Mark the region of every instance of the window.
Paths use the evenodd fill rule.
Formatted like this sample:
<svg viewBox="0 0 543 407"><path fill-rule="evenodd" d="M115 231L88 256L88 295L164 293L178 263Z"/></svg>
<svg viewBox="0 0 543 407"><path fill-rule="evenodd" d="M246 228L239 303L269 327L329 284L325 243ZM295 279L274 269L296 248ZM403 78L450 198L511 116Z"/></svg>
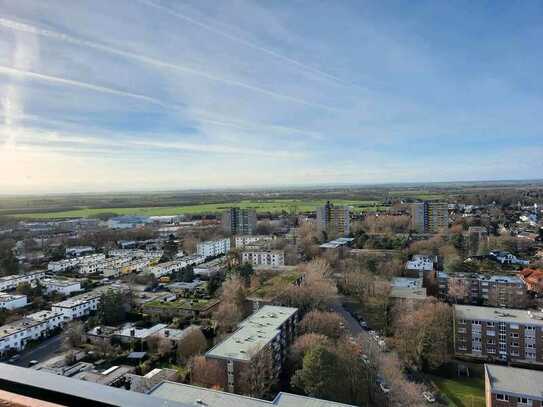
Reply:
<svg viewBox="0 0 543 407"><path fill-rule="evenodd" d="M519 338L519 334L517 333L512 333L511 336L513 338Z"/></svg>
<svg viewBox="0 0 543 407"><path fill-rule="evenodd" d="M498 394L500 393L496 394L496 399L499 400L505 401L509 401L509 396L504 394Z"/></svg>
<svg viewBox="0 0 543 407"><path fill-rule="evenodd" d="M495 323L493 322L488 322L486 323L487 327L494 327L495 325Z"/></svg>

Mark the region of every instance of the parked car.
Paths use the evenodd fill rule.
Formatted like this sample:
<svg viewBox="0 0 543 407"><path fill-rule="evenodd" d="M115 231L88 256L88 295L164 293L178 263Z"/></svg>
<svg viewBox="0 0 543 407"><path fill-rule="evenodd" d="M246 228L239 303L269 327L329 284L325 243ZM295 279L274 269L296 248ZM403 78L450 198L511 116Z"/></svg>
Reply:
<svg viewBox="0 0 543 407"><path fill-rule="evenodd" d="M28 363L28 367L31 367L36 365L40 362L37 360L32 360Z"/></svg>
<svg viewBox="0 0 543 407"><path fill-rule="evenodd" d="M361 327L365 330L368 330L369 329L367 324L364 320L360 320L360 322L359 322Z"/></svg>
<svg viewBox="0 0 543 407"><path fill-rule="evenodd" d="M423 396L427 402L432 403L434 403L436 400L433 394L427 391L425 391L424 393L423 391Z"/></svg>
<svg viewBox="0 0 543 407"><path fill-rule="evenodd" d="M21 355L17 354L15 355L14 355L8 359L8 363L13 363L17 362L20 358L20 356Z"/></svg>

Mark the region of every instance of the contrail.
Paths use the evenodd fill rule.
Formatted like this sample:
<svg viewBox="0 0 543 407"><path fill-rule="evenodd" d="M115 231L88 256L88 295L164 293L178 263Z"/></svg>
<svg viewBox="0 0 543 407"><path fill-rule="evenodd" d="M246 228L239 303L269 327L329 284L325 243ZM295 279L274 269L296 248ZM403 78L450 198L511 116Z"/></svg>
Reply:
<svg viewBox="0 0 543 407"><path fill-rule="evenodd" d="M355 86L364 89L364 88L354 83L342 79L336 76L323 71L292 58L283 55L271 49L262 46L247 40L241 37L233 35L210 25L202 22L183 14L149 0L136 0L140 3L163 11L169 14L192 24L241 44L253 49L264 53L289 63L305 70L314 75L323 77L345 86Z"/></svg>
<svg viewBox="0 0 543 407"><path fill-rule="evenodd" d="M0 73L3 73L15 76L26 77L39 80L56 83L78 87L95 91L105 93L137 99L162 106L168 108L168 105L157 99L147 96L106 87L85 82L78 81L34 72L0 65Z"/></svg>
<svg viewBox="0 0 543 407"><path fill-rule="evenodd" d="M195 69L187 66L171 63L148 57L144 55L126 51L109 46L86 40L81 39L54 31L41 29L37 27L3 18L0 18L0 26L60 40L68 43L98 50L127 58L158 67L170 69L202 77L212 81L220 82L229 85L239 87L270 96L280 98L311 107L337 112L341 110L331 106L307 101L303 99L275 92L271 90L252 85L242 82L225 78L200 70Z"/></svg>
<svg viewBox="0 0 543 407"><path fill-rule="evenodd" d="M186 106L174 103L170 104L156 98L141 94L116 89L90 83L63 78L0 65L0 73L55 83L91 90L97 92L132 98L153 104L169 110L187 110ZM192 109L193 112L201 122L227 127L249 130L254 130L260 128L267 128L272 130L302 134L317 138L322 136L318 133L301 129L240 121L225 120L213 118L209 113L199 109ZM5 114L0 114L0 116L5 116Z"/></svg>

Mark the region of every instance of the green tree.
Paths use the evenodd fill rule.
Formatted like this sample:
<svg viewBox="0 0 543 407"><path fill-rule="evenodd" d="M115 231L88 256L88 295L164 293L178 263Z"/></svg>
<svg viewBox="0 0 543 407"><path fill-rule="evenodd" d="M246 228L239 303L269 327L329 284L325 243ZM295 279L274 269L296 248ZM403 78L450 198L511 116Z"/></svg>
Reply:
<svg viewBox="0 0 543 407"><path fill-rule="evenodd" d="M102 294L98 307L97 314L100 323L106 325L117 325L125 321L126 317L126 311L123 296L119 291L109 290Z"/></svg>
<svg viewBox="0 0 543 407"><path fill-rule="evenodd" d="M310 396L325 399L336 399L339 390L338 385L340 375L337 356L325 347L321 345L317 345L304 356L302 369L298 370L293 377L291 382L293 386L300 389L306 394Z"/></svg>

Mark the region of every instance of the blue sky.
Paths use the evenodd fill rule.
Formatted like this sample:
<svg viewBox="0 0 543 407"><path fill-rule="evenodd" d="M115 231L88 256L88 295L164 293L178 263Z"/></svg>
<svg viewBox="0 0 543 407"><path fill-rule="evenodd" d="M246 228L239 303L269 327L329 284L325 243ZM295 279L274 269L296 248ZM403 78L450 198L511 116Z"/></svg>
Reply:
<svg viewBox="0 0 543 407"><path fill-rule="evenodd" d="M0 0L0 186L3 192L62 192L289 185L542 178L543 170L543 3L536 1L454 1L248 1L176 1L172 0L60 1Z"/></svg>

